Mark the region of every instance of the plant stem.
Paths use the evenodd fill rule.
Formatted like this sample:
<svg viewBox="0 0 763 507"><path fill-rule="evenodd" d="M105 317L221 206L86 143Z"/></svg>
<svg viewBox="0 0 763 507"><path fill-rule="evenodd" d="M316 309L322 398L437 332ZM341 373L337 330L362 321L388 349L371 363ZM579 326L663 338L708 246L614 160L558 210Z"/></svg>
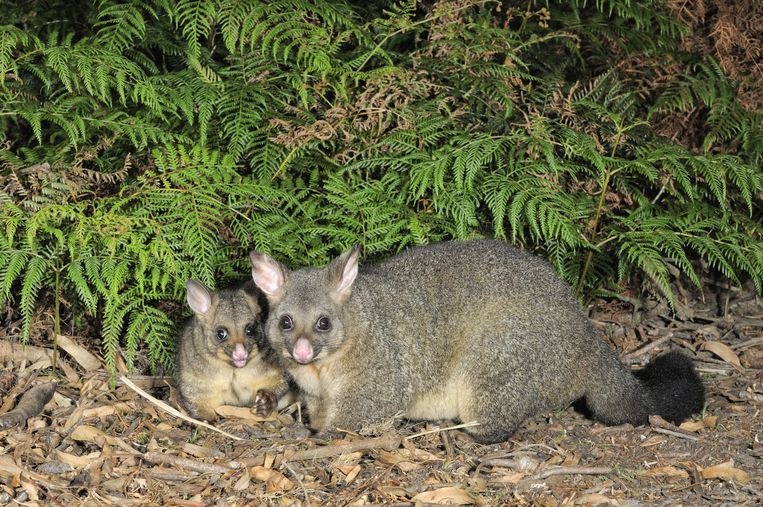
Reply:
<svg viewBox="0 0 763 507"><path fill-rule="evenodd" d="M53 324L54 332L52 362L52 368L55 373L57 366L57 362L58 352L57 341L60 334L60 269L56 269L55 272L54 305L54 322Z"/></svg>
<svg viewBox="0 0 763 507"><path fill-rule="evenodd" d="M444 16L454 14L458 12L475 6L492 2L494 0L483 0L474 4L463 5L450 11L428 17L410 24L386 35L369 53L363 61L358 67L356 71L360 72L363 68L390 38L401 33L403 33L419 25L425 24Z"/></svg>
<svg viewBox="0 0 763 507"><path fill-rule="evenodd" d="M615 172L607 168L605 170L604 179L597 207L592 224L589 226L590 234L589 240L592 244L596 239L598 232L599 225L603 210L610 181ZM576 296L580 295L584 284L585 278L592 262L593 250L589 250L582 270L578 282L576 289ZM618 146L625 131L620 125L616 123L617 133L612 147L611 158L614 158Z"/></svg>

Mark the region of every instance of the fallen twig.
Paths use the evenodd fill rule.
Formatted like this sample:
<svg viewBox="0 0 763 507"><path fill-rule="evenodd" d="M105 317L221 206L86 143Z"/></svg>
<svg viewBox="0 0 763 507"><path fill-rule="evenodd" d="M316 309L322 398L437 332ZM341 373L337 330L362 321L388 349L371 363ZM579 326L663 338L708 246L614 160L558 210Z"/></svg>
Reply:
<svg viewBox="0 0 763 507"><path fill-rule="evenodd" d="M12 410L4 414L0 415L0 429L10 428L16 426L23 426L28 419L39 414L52 397L57 387L57 382L48 382L33 387L24 393L16 407Z"/></svg>
<svg viewBox="0 0 763 507"><path fill-rule="evenodd" d="M596 475L606 475L612 472L612 467L562 467L560 466L547 469L540 473L530 477L526 480L540 480L557 475L573 474Z"/></svg>
<svg viewBox="0 0 763 507"><path fill-rule="evenodd" d="M305 503L307 507L312 507L311 504L308 492L303 482L296 472L290 467L288 463L284 462L283 465L291 474L295 479L301 488L305 499Z"/></svg>
<svg viewBox="0 0 763 507"><path fill-rule="evenodd" d="M352 441L344 444L325 446L299 451L284 457L284 461L299 461L332 457L355 452L376 449L383 449L388 451L392 451L398 448L402 440L401 436L397 434L392 433L381 437Z"/></svg>
<svg viewBox="0 0 763 507"><path fill-rule="evenodd" d="M689 440L696 441L700 440L700 437L693 435L679 432L664 428L658 427L652 427L651 429L656 432L672 436Z"/></svg>
<svg viewBox="0 0 763 507"><path fill-rule="evenodd" d="M184 458L177 456L168 454L164 454L156 452L147 452L141 457L145 460L157 464L162 464L187 469L198 473L223 474L236 470L234 468L227 466L212 463L208 463L188 458Z"/></svg>
<svg viewBox="0 0 763 507"><path fill-rule="evenodd" d="M452 430L459 429L481 425L476 421L472 421L470 422L464 423L456 425L443 428L438 428L421 432L405 437L405 440L408 440L422 436L430 434L443 432Z"/></svg>
<svg viewBox="0 0 763 507"><path fill-rule="evenodd" d="M125 385L149 401L168 413L183 420L196 425L201 426L219 433L238 441L243 441L243 439L219 429L214 426L203 421L198 420L185 415L169 405L147 393L138 387L128 378L122 375L119 380Z"/></svg>
<svg viewBox="0 0 763 507"><path fill-rule="evenodd" d="M161 376L139 375L131 375L130 380L134 384L144 389L159 387L165 387L174 383L172 376ZM122 383L120 379L116 385L121 385Z"/></svg>
<svg viewBox="0 0 763 507"><path fill-rule="evenodd" d="M185 482L199 476L199 474L195 472L188 472L182 473L174 471L165 470L157 467L153 469L149 470L149 474L154 478L160 480L174 482Z"/></svg>
<svg viewBox="0 0 763 507"><path fill-rule="evenodd" d="M651 428L655 432L695 441L700 439L698 436L680 432L676 426L657 415L649 415L649 421Z"/></svg>
<svg viewBox="0 0 763 507"><path fill-rule="evenodd" d="M673 337L673 333L669 332L667 335L660 338L647 344L636 350L626 355L621 358L622 362L626 363L635 362L636 359L640 357L663 344L668 341Z"/></svg>
<svg viewBox="0 0 763 507"><path fill-rule="evenodd" d="M763 338L753 338L740 343L729 346L734 350L744 350L751 347L763 344Z"/></svg>

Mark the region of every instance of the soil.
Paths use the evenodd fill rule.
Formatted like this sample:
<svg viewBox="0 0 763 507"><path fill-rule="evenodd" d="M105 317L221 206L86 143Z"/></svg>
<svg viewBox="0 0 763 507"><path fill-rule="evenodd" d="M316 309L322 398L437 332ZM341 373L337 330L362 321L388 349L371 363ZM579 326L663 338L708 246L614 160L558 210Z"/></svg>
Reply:
<svg viewBox="0 0 763 507"><path fill-rule="evenodd" d="M719 289L700 298L684 292L673 313L662 304L620 296L616 301L597 301L590 314L602 334L636 368L668 349L680 349L693 359L707 387L706 410L678 427L654 417L649 426L607 427L587 419L571 407L527 421L509 441L494 445L478 445L450 422L414 423L399 420L359 433L349 431L330 436L312 436L302 423L296 405L267 418L256 417L250 409L231 409L214 425L226 435L178 418L109 374L82 345L88 342L83 337L61 342L54 361L52 345L14 346L15 328L7 318L0 333L0 357L5 367L0 372L1 415L10 412L29 388L57 380L57 390L40 414L27 418L0 416L0 464L0 504L45 505L276 505L280 506L365 505L575 505L637 506L642 505L761 505L763 499L763 301L750 289ZM132 375L131 382L171 406L177 408L172 378Z"/></svg>

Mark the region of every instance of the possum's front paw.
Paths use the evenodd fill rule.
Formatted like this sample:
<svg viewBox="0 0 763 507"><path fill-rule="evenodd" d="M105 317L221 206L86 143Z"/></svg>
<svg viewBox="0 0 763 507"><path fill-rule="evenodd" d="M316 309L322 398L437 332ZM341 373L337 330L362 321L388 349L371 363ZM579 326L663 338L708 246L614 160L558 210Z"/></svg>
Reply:
<svg viewBox="0 0 763 507"><path fill-rule="evenodd" d="M255 414L262 417L268 416L277 406L277 396L271 390L261 389L257 391L254 402Z"/></svg>

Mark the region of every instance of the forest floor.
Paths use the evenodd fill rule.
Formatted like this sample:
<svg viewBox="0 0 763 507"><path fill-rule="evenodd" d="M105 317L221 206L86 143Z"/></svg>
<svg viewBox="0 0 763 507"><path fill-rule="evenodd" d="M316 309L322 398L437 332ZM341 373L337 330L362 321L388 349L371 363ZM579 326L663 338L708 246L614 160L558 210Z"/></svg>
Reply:
<svg viewBox="0 0 763 507"><path fill-rule="evenodd" d="M706 410L678 428L656 419L648 426L604 427L569 408L528 420L506 443L480 446L445 421L438 424L394 421L370 434L345 433L333 440L317 440L305 429L295 406L269 418L257 418L247 409L232 409L217 426L227 435L183 421L118 380L114 385L98 359L79 345L77 337L61 338L54 368L52 346L38 342L23 348L14 342L18 328L10 315L0 325L0 400L0 462L0 504L43 505L267 505L290 506L347 505L537 505L541 506L594 505L630 506L649 505L761 505L763 493L763 302L751 290L718 290L718 295L707 292L702 300L685 292L674 314L662 305L639 303L637 308L625 301L598 302L591 310L592 320L627 362L637 367L665 350L676 347L692 357L707 386ZM55 394L38 416L14 418L11 411L31 386L50 387L53 380L58 382ZM131 376L133 384L176 407L170 378Z"/></svg>

